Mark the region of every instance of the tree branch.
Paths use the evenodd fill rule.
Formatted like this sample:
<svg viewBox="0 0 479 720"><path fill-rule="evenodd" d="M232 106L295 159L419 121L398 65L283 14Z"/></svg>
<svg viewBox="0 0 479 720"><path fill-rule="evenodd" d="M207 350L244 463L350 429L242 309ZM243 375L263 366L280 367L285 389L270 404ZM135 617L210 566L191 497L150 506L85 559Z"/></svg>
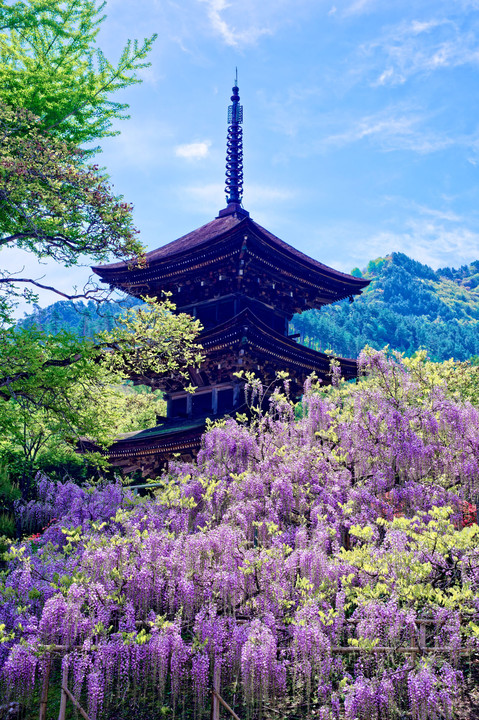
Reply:
<svg viewBox="0 0 479 720"><path fill-rule="evenodd" d="M98 297L98 293L105 292L104 289L97 287L90 290L85 290L83 293L71 295L63 292L52 286L45 285L37 281L30 278L24 278L10 277L4 278L0 277L0 284L5 283L9 283L13 284L18 283L27 283L39 288L53 292L68 300L83 299L90 299L96 302L103 302L106 297Z"/></svg>

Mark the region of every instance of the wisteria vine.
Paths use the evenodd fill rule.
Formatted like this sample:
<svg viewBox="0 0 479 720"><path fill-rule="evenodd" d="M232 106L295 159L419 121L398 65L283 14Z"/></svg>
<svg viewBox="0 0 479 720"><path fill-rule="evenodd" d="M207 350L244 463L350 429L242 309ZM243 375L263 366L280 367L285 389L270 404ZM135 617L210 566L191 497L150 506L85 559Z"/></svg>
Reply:
<svg viewBox="0 0 479 720"><path fill-rule="evenodd" d="M74 694L85 699L91 719L117 717L121 706L153 702L174 717L207 717L213 669L220 667L222 693L238 711L253 718L273 712L332 720L382 720L410 715L414 720L452 719L463 701L464 671L479 649L479 537L473 504L479 489L479 411L472 402L466 366L434 365L422 357L409 361L370 351L360 358L366 378L354 386L336 379L332 388L323 388L312 378L307 384L301 404L295 406L279 391L271 400L269 411L248 424L229 419L207 432L196 463L177 463L151 498L135 498L116 484L93 491L40 479L37 500L19 509L26 533L50 522L45 532L12 545L0 588L1 661L5 693L22 698L41 683L46 657L61 658L67 665ZM247 391L261 399L261 383L250 381Z"/></svg>

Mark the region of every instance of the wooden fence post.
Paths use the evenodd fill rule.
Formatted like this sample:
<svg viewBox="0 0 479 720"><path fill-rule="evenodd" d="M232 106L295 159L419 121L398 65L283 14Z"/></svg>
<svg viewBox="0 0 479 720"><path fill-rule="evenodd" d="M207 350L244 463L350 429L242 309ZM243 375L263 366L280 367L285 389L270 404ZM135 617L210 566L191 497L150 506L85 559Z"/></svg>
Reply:
<svg viewBox="0 0 479 720"><path fill-rule="evenodd" d="M220 695L218 695L218 700L234 719L235 720L240 720L240 719L233 709L232 709Z"/></svg>
<svg viewBox="0 0 479 720"><path fill-rule="evenodd" d="M67 686L68 680L68 665L64 664L62 675L61 697L59 715L57 720L65 720L66 709L67 695L64 688L68 687Z"/></svg>
<svg viewBox="0 0 479 720"><path fill-rule="evenodd" d="M213 673L212 703L211 708L211 720L220 720L220 706L218 698L220 691L221 665L217 662L215 662Z"/></svg>
<svg viewBox="0 0 479 720"><path fill-rule="evenodd" d="M39 720L46 720L47 706L49 684L51 665L52 660L49 654L45 666L45 672L43 677L41 699L40 705Z"/></svg>
<svg viewBox="0 0 479 720"><path fill-rule="evenodd" d="M410 645L412 649L411 653L413 662L415 664L417 660L419 650L415 631L414 629L411 629L410 638Z"/></svg>

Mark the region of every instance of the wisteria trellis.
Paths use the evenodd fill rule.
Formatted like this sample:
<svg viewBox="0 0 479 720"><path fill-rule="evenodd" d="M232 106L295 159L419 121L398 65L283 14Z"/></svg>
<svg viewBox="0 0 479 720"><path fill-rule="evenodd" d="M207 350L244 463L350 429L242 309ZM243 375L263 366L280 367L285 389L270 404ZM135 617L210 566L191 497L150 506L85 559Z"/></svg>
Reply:
<svg viewBox="0 0 479 720"><path fill-rule="evenodd" d="M75 695L86 695L91 718L112 717L122 704L155 699L178 716L193 704L197 718L206 710L213 665L221 664L222 686L239 708L253 717L279 704L282 715L314 712L322 719L399 719L407 711L416 720L452 718L461 698L463 658L477 652L479 633L479 556L477 524L463 525L463 501L475 499L479 488L479 411L468 399L471 384L459 382L468 372L465 366L437 366L422 359L407 362L378 353L365 353L360 360L368 380L323 390L311 379L299 407L276 393L269 410L249 426L230 419L206 433L197 463L176 465L154 498L138 500L115 484L93 491L40 479L38 500L20 509L26 532L51 522L44 534L14 545L1 586L2 662L5 689L23 694L40 680L48 651L57 650L69 666ZM253 382L249 393L262 392Z"/></svg>

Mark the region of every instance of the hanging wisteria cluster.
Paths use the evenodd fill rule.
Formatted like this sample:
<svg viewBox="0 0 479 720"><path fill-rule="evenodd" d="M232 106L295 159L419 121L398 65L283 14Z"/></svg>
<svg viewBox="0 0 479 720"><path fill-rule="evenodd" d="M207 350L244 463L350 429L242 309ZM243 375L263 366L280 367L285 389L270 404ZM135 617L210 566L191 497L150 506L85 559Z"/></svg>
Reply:
<svg viewBox="0 0 479 720"><path fill-rule="evenodd" d="M94 492L41 480L38 500L22 509L24 523L53 521L44 533L12 546L1 585L0 624L2 632L1 656L4 688L19 699L39 685L48 657L59 657L68 667L72 691L87 704L91 719L117 717L122 707L152 703L173 717L208 717L212 672L220 666L221 692L238 713L245 716L319 717L323 720L381 720L406 717L421 720L452 718L461 706L464 675L479 648L479 535L472 504L479 491L479 410L473 405L465 366L436 366L421 358L408 362L379 353L365 353L360 360L367 379L351 386L336 379L332 388L322 390L312 378L307 384L302 402L295 407L277 392L267 413L253 412L257 419L249 424L228 420L207 432L196 463L176 465L152 498L135 499L115 485ZM247 390L261 399L261 385L252 380Z"/></svg>

